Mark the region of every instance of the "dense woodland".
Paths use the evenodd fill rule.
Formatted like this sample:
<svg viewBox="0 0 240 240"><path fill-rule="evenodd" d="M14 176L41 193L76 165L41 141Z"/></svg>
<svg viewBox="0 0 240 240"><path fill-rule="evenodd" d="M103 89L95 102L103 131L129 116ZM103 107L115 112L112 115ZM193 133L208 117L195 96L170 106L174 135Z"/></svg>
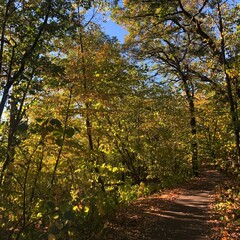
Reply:
<svg viewBox="0 0 240 240"><path fill-rule="evenodd" d="M192 176L198 176L203 164L213 165L239 180L240 172L239 102L240 96L240 6L232 1L214 0L148 0L101 1L95 0L1 0L0 13L0 114L1 118L0 133L0 227L1 239L77 239L92 239L104 233L105 222L114 217L117 208L139 197L170 186ZM126 28L129 33L123 44L105 34L94 15L110 13L114 21Z"/></svg>

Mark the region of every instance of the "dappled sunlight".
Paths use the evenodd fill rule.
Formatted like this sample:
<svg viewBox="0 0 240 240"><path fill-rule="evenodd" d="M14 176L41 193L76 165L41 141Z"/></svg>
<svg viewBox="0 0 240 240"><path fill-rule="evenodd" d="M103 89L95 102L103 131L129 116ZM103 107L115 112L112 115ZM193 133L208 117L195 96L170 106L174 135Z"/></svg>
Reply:
<svg viewBox="0 0 240 240"><path fill-rule="evenodd" d="M133 240L137 239L156 240L162 239L183 240L204 240L209 238L211 227L209 216L210 205L213 200L213 193L215 184L223 179L216 171L208 172L204 172L204 177L192 180L183 185L181 188L166 191L157 195L151 196L144 198L138 200L129 207L126 211L119 213L116 223L112 223L111 227L113 232L114 229L118 229L117 231L122 233L125 239ZM115 239L110 234L108 239ZM118 226L118 220L122 224Z"/></svg>
<svg viewBox="0 0 240 240"><path fill-rule="evenodd" d="M104 240L156 240L198 240L213 236L210 231L214 220L222 225L217 230L214 239L229 240L240 239L240 82L240 39L239 1L224 0L123 0L2 0L0 6L0 198L0 240ZM214 194L214 186L224 179L215 169L233 179L232 184ZM216 195L218 200L212 204Z"/></svg>

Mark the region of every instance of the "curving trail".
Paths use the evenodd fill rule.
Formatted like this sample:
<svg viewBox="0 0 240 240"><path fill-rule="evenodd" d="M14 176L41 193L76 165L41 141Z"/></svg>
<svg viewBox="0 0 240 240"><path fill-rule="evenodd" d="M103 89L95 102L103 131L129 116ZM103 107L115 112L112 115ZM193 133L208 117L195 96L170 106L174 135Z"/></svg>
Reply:
<svg viewBox="0 0 240 240"><path fill-rule="evenodd" d="M211 202L214 200L213 197L215 186L221 183L224 179L216 170L204 170L199 179L192 180L179 188L167 191L163 193L140 199L134 203L127 209L119 213L116 222L110 224L108 233L106 239L111 240L204 240L211 239L211 227L213 223L211 223L209 213Z"/></svg>

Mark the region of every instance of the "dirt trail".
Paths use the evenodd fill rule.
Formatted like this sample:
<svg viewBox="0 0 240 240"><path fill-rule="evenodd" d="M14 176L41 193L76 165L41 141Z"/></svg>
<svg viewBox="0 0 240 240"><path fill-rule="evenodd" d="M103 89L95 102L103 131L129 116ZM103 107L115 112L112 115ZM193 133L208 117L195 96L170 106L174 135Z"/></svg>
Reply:
<svg viewBox="0 0 240 240"><path fill-rule="evenodd" d="M214 170L204 170L199 179L195 179L174 190L169 190L163 193L140 199L132 204L128 209L120 212L116 222L110 224L110 230L106 239L111 240L202 240L211 239L211 234L210 230L211 228L209 211L211 202L213 201L213 195L215 186L223 181L223 177Z"/></svg>

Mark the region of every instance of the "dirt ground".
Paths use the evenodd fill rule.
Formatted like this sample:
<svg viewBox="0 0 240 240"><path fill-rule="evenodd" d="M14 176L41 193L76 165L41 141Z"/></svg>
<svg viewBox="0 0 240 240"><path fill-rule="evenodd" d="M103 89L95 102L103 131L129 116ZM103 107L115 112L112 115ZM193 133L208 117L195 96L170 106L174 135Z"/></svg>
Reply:
<svg viewBox="0 0 240 240"><path fill-rule="evenodd" d="M118 214L115 222L109 223L106 239L111 240L197 240L218 239L215 235L214 239L211 230L215 221L211 221L210 206L214 199L214 192L215 186L219 184L223 181L223 177L216 170L203 170L200 177L192 180L184 184L179 188L172 189L146 198L142 198L130 205L127 209L121 210Z"/></svg>

